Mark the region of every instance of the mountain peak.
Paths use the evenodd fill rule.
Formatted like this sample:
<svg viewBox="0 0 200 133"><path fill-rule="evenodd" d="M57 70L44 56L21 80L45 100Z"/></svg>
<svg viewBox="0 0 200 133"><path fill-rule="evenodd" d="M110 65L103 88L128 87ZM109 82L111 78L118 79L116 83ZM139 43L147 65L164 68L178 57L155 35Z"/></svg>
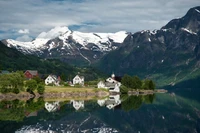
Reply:
<svg viewBox="0 0 200 133"><path fill-rule="evenodd" d="M178 30L183 29L183 28L188 30L194 33L198 33L199 32L200 22L200 6L199 6L189 9L185 16L182 16L184 17L178 19L174 19L168 23L168 24L161 28L162 29L171 29Z"/></svg>
<svg viewBox="0 0 200 133"><path fill-rule="evenodd" d="M69 27L63 26L58 26L54 28L47 32L43 32L39 34L37 38L50 39L52 39L58 37L58 36L70 31L68 28Z"/></svg>

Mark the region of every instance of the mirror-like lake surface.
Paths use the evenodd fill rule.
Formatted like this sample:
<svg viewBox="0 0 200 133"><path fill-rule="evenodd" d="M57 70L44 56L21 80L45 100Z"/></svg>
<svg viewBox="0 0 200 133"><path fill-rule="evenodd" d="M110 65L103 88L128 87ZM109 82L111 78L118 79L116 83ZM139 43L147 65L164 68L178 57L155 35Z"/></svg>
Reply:
<svg viewBox="0 0 200 133"><path fill-rule="evenodd" d="M121 95L111 96L107 98L87 101L80 100L60 101L46 101L41 98L37 100L21 101L17 100L11 101L0 101L0 132L11 133L9 132L24 133L46 132L59 133L64 132L71 133L110 133L114 132L125 133L195 133L200 132L200 102L197 89L177 89L172 92L161 94L157 94L145 96L129 96Z"/></svg>

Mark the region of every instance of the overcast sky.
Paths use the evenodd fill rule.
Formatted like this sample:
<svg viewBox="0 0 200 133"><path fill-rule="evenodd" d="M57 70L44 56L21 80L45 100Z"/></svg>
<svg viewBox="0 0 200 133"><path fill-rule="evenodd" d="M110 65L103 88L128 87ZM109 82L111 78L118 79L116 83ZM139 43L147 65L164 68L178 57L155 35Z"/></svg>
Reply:
<svg viewBox="0 0 200 133"><path fill-rule="evenodd" d="M0 0L0 39L6 39L10 38L19 40L24 41L28 41L32 39L42 32L47 31L57 26L68 26L72 30L76 30L84 32L115 32L123 30L130 32L136 32L142 30L148 30L159 29L171 20L177 18L184 16L189 9L196 6L200 6L200 0Z"/></svg>

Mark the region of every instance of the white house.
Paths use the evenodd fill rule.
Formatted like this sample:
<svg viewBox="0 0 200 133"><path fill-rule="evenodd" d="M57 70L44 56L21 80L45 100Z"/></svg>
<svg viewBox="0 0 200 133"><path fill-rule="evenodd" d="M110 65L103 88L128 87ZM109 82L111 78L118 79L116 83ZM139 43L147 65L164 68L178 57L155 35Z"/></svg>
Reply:
<svg viewBox="0 0 200 133"><path fill-rule="evenodd" d="M81 109L79 108L84 108L84 101L79 101L71 100L71 104L72 103L74 108L77 110Z"/></svg>
<svg viewBox="0 0 200 133"><path fill-rule="evenodd" d="M115 80L115 75L113 74L112 73L111 77L108 78L104 81L106 82L101 81L97 84L97 88L102 88L109 89L110 92L120 92L120 88L121 84L119 81Z"/></svg>
<svg viewBox="0 0 200 133"><path fill-rule="evenodd" d="M46 108L48 112L53 112L59 109L60 107L59 102L57 101L52 103L46 102L45 103L45 108Z"/></svg>
<svg viewBox="0 0 200 133"><path fill-rule="evenodd" d="M84 77L82 76L76 75L73 79L73 83L74 85L77 84L84 85Z"/></svg>
<svg viewBox="0 0 200 133"><path fill-rule="evenodd" d="M53 84L57 86L59 86L60 80L56 75L49 75L45 80L45 84L48 85L49 84Z"/></svg>
<svg viewBox="0 0 200 133"><path fill-rule="evenodd" d="M116 82L118 83L114 83L114 87L112 88L111 86L109 89L110 92L120 92L120 88L121 84L120 82Z"/></svg>
<svg viewBox="0 0 200 133"><path fill-rule="evenodd" d="M106 82L101 81L97 84L97 88L106 88L105 83Z"/></svg>

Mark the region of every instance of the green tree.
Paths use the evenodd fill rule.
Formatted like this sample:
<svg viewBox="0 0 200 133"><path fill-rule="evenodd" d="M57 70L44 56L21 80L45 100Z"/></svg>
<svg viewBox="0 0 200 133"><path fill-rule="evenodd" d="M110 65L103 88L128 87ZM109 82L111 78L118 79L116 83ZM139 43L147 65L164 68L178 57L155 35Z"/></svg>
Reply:
<svg viewBox="0 0 200 133"><path fill-rule="evenodd" d="M126 74L126 75L123 76L121 83L125 86L129 88L131 88L132 84L132 77Z"/></svg>
<svg viewBox="0 0 200 133"><path fill-rule="evenodd" d="M1 92L5 93L7 92L11 92L18 93L18 91L23 90L24 82L23 84L24 78L24 76L22 72L21 71L17 71L17 72L6 74L0 75L0 88Z"/></svg>
<svg viewBox="0 0 200 133"><path fill-rule="evenodd" d="M35 80L37 83L38 84L43 83L43 81L40 77L36 76L31 79Z"/></svg>
<svg viewBox="0 0 200 133"><path fill-rule="evenodd" d="M122 85L120 87L120 92L123 94L127 94L129 90L126 86Z"/></svg>
<svg viewBox="0 0 200 133"><path fill-rule="evenodd" d="M135 89L141 89L142 85L142 82L138 76L134 76L132 79L132 86L131 87Z"/></svg>
<svg viewBox="0 0 200 133"><path fill-rule="evenodd" d="M43 94L45 90L45 86L43 84L39 84L37 88L37 92L40 94Z"/></svg>
<svg viewBox="0 0 200 133"><path fill-rule="evenodd" d="M35 80L31 79L32 80L27 80L26 83L27 91L32 93L37 87L37 82Z"/></svg>
<svg viewBox="0 0 200 133"><path fill-rule="evenodd" d="M62 81L66 81L66 76L63 72L60 77Z"/></svg>
<svg viewBox="0 0 200 133"><path fill-rule="evenodd" d="M153 81L151 79L149 82L149 89L154 90L155 90L155 85Z"/></svg>
<svg viewBox="0 0 200 133"><path fill-rule="evenodd" d="M149 81L150 80L146 79L143 81L142 88L142 89L147 90L149 89Z"/></svg>

